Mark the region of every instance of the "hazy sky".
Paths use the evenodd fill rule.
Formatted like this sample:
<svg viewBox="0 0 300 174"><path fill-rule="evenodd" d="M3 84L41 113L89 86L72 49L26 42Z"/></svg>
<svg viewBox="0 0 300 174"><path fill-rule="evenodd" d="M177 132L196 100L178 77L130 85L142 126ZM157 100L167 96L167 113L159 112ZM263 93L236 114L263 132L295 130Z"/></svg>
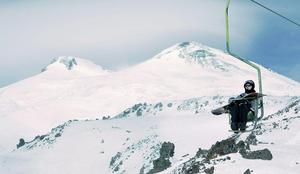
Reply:
<svg viewBox="0 0 300 174"><path fill-rule="evenodd" d="M226 0L99 0L95 1L57 0L42 1L32 0L0 0L0 87L4 86L36 74L54 58L63 55L75 56L91 60L97 64L109 69L117 69L139 63L154 56L162 50L177 43L187 41L196 41L225 51L225 34L224 11ZM300 82L300 29L265 10L247 0L232 0L232 6L230 10L230 18L232 47L235 52L289 77ZM300 22L300 0L256 0Z"/></svg>

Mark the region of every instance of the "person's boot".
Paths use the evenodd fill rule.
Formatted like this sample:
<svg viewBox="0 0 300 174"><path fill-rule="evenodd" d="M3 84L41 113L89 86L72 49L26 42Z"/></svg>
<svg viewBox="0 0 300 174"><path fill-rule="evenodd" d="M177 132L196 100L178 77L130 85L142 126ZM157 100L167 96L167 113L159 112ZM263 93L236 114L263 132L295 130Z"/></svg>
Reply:
<svg viewBox="0 0 300 174"><path fill-rule="evenodd" d="M238 124L234 122L231 123L231 129L235 132L233 133L238 133Z"/></svg>
<svg viewBox="0 0 300 174"><path fill-rule="evenodd" d="M246 122L241 122L243 123L239 123L239 127L241 132L245 132L246 130Z"/></svg>

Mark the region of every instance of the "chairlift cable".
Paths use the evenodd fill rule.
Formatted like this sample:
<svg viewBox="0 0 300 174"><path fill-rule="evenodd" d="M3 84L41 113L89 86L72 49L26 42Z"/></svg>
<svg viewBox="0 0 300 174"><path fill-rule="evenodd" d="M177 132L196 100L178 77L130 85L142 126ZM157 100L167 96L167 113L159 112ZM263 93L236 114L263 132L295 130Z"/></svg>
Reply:
<svg viewBox="0 0 300 174"><path fill-rule="evenodd" d="M300 27L300 24L297 22L279 13L264 5L254 0L249 0L254 3L255 3L255 4L260 6L261 7L273 13L274 14L275 14L280 17L294 24L299 27Z"/></svg>

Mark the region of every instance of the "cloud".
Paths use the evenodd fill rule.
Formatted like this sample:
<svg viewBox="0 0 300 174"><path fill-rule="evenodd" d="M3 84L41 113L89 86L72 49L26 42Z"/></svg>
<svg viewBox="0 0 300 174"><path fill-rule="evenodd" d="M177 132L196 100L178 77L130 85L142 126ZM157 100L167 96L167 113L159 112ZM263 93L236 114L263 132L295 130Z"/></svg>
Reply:
<svg viewBox="0 0 300 174"><path fill-rule="evenodd" d="M105 67L111 68L138 63L156 54L161 50L178 42L193 40L198 41L224 50L225 36L224 10L226 1L220 0L192 0L188 1L176 0L154 0L150 1L130 0L76 1L48 0L50 1L6 1L0 2L0 21L2 21L0 31L1 35L0 46L2 50L0 54L0 62L5 61L5 65L0 66L0 74L15 73L13 81L21 79L37 72L54 57L62 55L72 55L89 59ZM230 10L230 25L233 48L246 53L248 46L252 43L251 39L260 29L256 16L256 9L247 7L244 3L234 2ZM1 67L10 67L10 71Z"/></svg>

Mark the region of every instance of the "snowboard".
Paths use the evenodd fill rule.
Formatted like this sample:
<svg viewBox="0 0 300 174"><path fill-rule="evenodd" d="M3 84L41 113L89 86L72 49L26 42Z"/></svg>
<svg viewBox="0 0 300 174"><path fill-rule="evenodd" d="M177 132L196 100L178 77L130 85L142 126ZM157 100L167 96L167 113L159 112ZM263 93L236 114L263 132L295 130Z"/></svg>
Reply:
<svg viewBox="0 0 300 174"><path fill-rule="evenodd" d="M251 93L244 96L245 97L231 99L228 104L218 108L212 110L211 113L215 115L220 115L224 113L228 113L229 111L229 109L228 109L231 103L234 102L242 101L247 100L249 101L254 100L260 98L264 96L265 96L267 95L260 93L258 93L254 92L256 93Z"/></svg>

